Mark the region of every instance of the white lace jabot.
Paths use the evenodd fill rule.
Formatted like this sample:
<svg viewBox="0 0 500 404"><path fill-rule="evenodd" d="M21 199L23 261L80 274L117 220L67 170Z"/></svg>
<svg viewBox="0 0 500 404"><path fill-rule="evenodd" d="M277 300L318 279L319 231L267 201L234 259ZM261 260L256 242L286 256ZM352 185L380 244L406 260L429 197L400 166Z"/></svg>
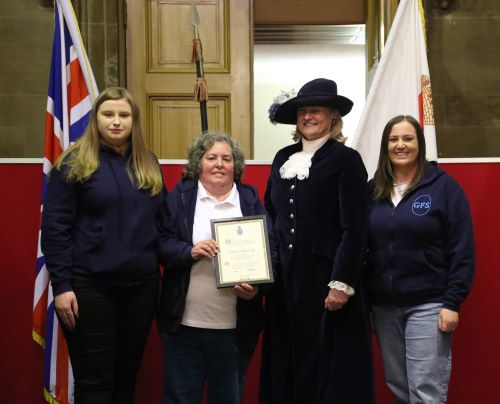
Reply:
<svg viewBox="0 0 500 404"><path fill-rule="evenodd" d="M311 161L314 154L329 138L329 134L319 139L309 141L302 137L302 144L303 150L290 156L288 160L284 163L280 169L280 176L284 179L291 179L295 177L299 180L302 180L309 177L309 169L311 166Z"/></svg>

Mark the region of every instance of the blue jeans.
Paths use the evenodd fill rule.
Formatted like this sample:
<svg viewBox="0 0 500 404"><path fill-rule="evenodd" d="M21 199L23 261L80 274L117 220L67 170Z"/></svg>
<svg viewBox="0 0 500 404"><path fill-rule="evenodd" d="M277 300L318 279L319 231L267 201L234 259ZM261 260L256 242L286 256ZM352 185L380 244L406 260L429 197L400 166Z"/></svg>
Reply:
<svg viewBox="0 0 500 404"><path fill-rule="evenodd" d="M161 331L161 336L164 353L164 383L163 404L201 404L205 385L207 385L208 399L208 404L238 404L240 395L239 388L239 359L235 341L235 329L226 330L195 328L181 325L178 331L174 334Z"/></svg>
<svg viewBox="0 0 500 404"><path fill-rule="evenodd" d="M376 305L372 307L373 320L382 355L386 382L388 386L395 395L397 403L422 403L429 404L446 402L448 386L451 370L451 334L438 331L438 317L442 305L438 303L428 303L422 305L401 307Z"/></svg>

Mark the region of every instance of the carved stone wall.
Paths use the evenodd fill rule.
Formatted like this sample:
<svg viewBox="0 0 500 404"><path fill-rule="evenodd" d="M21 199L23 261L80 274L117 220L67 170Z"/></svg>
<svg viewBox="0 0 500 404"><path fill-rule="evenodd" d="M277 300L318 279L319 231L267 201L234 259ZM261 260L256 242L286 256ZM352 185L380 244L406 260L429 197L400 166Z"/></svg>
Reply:
<svg viewBox="0 0 500 404"><path fill-rule="evenodd" d="M441 10L436 0L426 0L428 56L433 89L434 107L439 157L500 157L500 81L499 77L500 55L498 48L500 33L500 0L453 0L448 10Z"/></svg>
<svg viewBox="0 0 500 404"><path fill-rule="evenodd" d="M500 157L500 81L498 77L500 54L497 49L500 36L500 0L454 0L447 11L440 10L437 0L424 0L427 16L428 54L432 80L439 157ZM53 30L53 0L3 0L0 10L0 106L0 158L42 157L43 153L45 114ZM125 60L123 0L72 0L99 89L112 85L125 85Z"/></svg>
<svg viewBox="0 0 500 404"><path fill-rule="evenodd" d="M52 45L53 25L53 11L49 1L27 0L2 0L0 11L0 157L41 157L43 152L45 114L47 99L48 75Z"/></svg>
<svg viewBox="0 0 500 404"><path fill-rule="evenodd" d="M0 11L0 158L39 158L43 156L45 116L54 27L54 12L52 0L2 0ZM125 75L124 68L124 35L119 22L123 20L121 4L124 0L73 0L74 9L78 19L82 35L99 89L112 85L123 84Z"/></svg>

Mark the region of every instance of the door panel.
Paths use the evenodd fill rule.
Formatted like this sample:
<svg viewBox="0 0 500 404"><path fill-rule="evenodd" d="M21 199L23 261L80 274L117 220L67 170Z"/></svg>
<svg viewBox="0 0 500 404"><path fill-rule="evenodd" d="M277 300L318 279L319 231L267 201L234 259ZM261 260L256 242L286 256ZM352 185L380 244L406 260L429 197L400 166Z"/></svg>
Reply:
<svg viewBox="0 0 500 404"><path fill-rule="evenodd" d="M127 14L127 85L139 102L148 146L161 158L185 159L188 144L201 132L199 105L194 99L194 89L196 81L196 66L191 62L192 52L193 26L189 22L191 0L129 0ZM199 30L203 48L205 77L207 82L208 92L207 110L209 130L231 133L244 152L246 158L252 158L251 141L251 65L251 0L197 0L196 4L200 19Z"/></svg>
<svg viewBox="0 0 500 404"><path fill-rule="evenodd" d="M151 111L150 120L152 128L151 133L156 134L166 133L166 136L152 136L149 140L150 145L157 155L164 159L173 159L186 158L188 148L191 142L199 132L201 125L200 120L199 103L193 100L192 97L170 95L168 96L152 96L148 98L149 105L148 108ZM208 120L211 124L211 130L218 132L224 131L228 124L225 119L229 116L229 97L212 95L207 106L207 114ZM167 136L171 133L187 134L185 136ZM188 134L194 134L190 136Z"/></svg>

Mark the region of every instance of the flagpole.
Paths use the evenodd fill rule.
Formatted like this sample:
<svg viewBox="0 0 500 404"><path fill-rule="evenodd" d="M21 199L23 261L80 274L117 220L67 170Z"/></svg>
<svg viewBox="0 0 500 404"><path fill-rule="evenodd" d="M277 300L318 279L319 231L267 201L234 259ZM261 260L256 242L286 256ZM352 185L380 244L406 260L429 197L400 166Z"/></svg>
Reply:
<svg viewBox="0 0 500 404"><path fill-rule="evenodd" d="M204 77L203 60L202 45L199 33L199 29L200 19L194 0L192 0L190 15L190 22L193 26L194 34L193 43L192 62L196 62L196 69L197 79L194 92L194 99L199 102L200 106L201 124L202 132L204 133L208 131L208 122L206 104L208 96L206 81Z"/></svg>

